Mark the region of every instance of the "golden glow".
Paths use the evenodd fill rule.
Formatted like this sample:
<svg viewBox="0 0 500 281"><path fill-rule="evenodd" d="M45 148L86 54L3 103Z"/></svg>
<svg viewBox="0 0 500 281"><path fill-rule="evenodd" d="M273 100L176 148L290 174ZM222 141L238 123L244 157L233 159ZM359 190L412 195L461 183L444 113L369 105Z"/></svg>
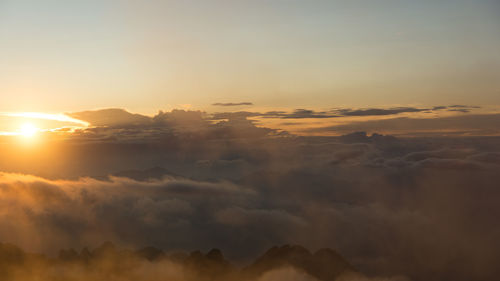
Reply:
<svg viewBox="0 0 500 281"><path fill-rule="evenodd" d="M67 122L74 123L82 125L86 127L89 126L89 123L84 121L69 117L69 116L62 114L49 114L45 113L29 112L21 112L17 113L5 113L1 114L1 115L13 117L20 117L36 119L54 120L55 121Z"/></svg>
<svg viewBox="0 0 500 281"><path fill-rule="evenodd" d="M73 118L64 114L54 114L34 112L0 112L0 136L16 136L33 137L38 132L51 132L58 131L62 129L67 129L64 131L71 132L76 129L83 128L90 126L88 122ZM20 128L18 124L22 124Z"/></svg>
<svg viewBox="0 0 500 281"><path fill-rule="evenodd" d="M19 132L21 136L30 138L31 137L35 136L39 129L31 123L24 123L21 127Z"/></svg>

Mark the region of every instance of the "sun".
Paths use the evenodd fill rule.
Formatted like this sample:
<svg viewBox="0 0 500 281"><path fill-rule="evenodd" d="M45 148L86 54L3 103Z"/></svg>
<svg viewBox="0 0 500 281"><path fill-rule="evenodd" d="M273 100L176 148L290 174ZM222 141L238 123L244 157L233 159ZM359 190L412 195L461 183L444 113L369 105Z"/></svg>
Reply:
<svg viewBox="0 0 500 281"><path fill-rule="evenodd" d="M30 123L25 123L21 126L20 131L20 135L22 135L24 137L32 137L38 132L38 128L32 124Z"/></svg>

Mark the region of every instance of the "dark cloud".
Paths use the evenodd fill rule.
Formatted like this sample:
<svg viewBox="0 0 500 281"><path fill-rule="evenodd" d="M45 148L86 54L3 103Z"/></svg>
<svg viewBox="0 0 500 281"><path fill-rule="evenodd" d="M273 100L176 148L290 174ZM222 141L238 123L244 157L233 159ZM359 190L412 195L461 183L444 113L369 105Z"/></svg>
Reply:
<svg viewBox="0 0 500 281"><path fill-rule="evenodd" d="M259 117L268 118L291 119L322 119L343 117L376 116L386 116L395 115L403 113L418 113L416 112L430 113L437 111L448 109L448 111L453 111L467 113L474 109L481 108L476 106L453 105L451 106L437 106L430 108L403 107L385 108L352 109L344 108L327 111L318 111L307 109L296 109L292 112L282 111L269 111L264 113L258 112L249 112L245 111L213 114L213 119L216 120L230 118L236 118Z"/></svg>
<svg viewBox="0 0 500 281"><path fill-rule="evenodd" d="M433 110L440 110L445 109L448 107L444 106L436 106L431 109Z"/></svg>
<svg viewBox="0 0 500 281"><path fill-rule="evenodd" d="M340 125L317 128L306 130L310 132L325 132L347 133L355 131L382 132L388 132L393 134L410 135L416 135L420 134L427 135L448 135L452 134L477 135L496 135L500 134L500 114L471 114L471 115L431 118L411 118L405 117L377 120L361 121Z"/></svg>
<svg viewBox="0 0 500 281"><path fill-rule="evenodd" d="M211 104L214 106L249 106L254 104L250 102L240 102L238 103L217 103Z"/></svg>
<svg viewBox="0 0 500 281"><path fill-rule="evenodd" d="M431 108L426 108L404 107L398 107L386 109L379 108L359 109L338 109L331 111L339 114L343 116L373 116L394 115L402 113L407 113L422 112L429 113L433 111L436 111L448 109L448 111L454 111L466 113L470 112L473 109L477 109L481 107L477 106L457 105L452 105L450 106L435 106Z"/></svg>
<svg viewBox="0 0 500 281"><path fill-rule="evenodd" d="M447 107L449 112L455 112L468 113L475 109L478 109L482 107L478 106L460 105L451 105Z"/></svg>
<svg viewBox="0 0 500 281"><path fill-rule="evenodd" d="M469 113L470 111L470 109L460 108L451 108L453 109L448 109L448 111L453 112Z"/></svg>
<svg viewBox="0 0 500 281"><path fill-rule="evenodd" d="M317 112L313 110L301 109L297 109L293 112L288 114L278 114L279 117L285 119L293 119L314 118L329 118L340 117L337 115L333 115L326 112ZM271 114L267 116L274 116Z"/></svg>
<svg viewBox="0 0 500 281"><path fill-rule="evenodd" d="M377 108L363 109L354 110L350 109L340 109L335 111L344 116L373 116L388 115L392 115L401 113L414 112L419 112L428 111L431 109L422 108L424 109L409 107L396 107L398 108L382 109ZM442 108L436 108L436 107L432 110L438 110Z"/></svg>
<svg viewBox="0 0 500 281"><path fill-rule="evenodd" d="M240 112L217 113L213 114L213 120L232 118L262 117L267 118L292 119L307 119L305 118L318 119L330 118L341 117L338 115L334 115L324 111L317 111L305 109L296 109L292 112L280 111L269 111L264 113L240 111Z"/></svg>
<svg viewBox="0 0 500 281"><path fill-rule="evenodd" d="M318 112L313 110L301 109L297 109L292 112L280 111L269 111L264 113L256 112L238 111L240 112L231 112L215 113L212 118L215 120L232 118L236 118L259 117L269 118L290 119L321 118L319 119L328 118L341 117L339 116L330 114L326 112Z"/></svg>

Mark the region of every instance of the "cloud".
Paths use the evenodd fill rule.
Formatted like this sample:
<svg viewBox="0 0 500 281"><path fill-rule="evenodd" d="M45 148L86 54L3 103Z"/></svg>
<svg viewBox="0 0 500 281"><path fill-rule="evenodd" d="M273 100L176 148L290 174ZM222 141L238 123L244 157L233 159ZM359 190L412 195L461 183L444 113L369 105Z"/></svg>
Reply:
<svg viewBox="0 0 500 281"><path fill-rule="evenodd" d="M448 107L446 106L435 106L431 109L434 110L440 110L445 109Z"/></svg>
<svg viewBox="0 0 500 281"><path fill-rule="evenodd" d="M491 135L496 135L500 134L500 114L473 114L469 115L464 115L447 117L427 118L413 118L403 117L378 120L358 121L340 125L328 126L320 128L306 129L305 132L314 132L321 133L334 132L338 134L344 134L356 131L379 132L388 133L398 135Z"/></svg>
<svg viewBox="0 0 500 281"><path fill-rule="evenodd" d="M224 106L228 107L233 106L250 106L254 104L250 102L240 102L238 103L215 103L211 105L216 106Z"/></svg>
<svg viewBox="0 0 500 281"><path fill-rule="evenodd" d="M319 280L311 276L292 267L286 267L278 269L267 272L257 280L260 281L274 281L278 280L301 281L317 281Z"/></svg>
<svg viewBox="0 0 500 281"><path fill-rule="evenodd" d="M114 108L110 109L105 109L93 111L87 111L72 113L65 114L76 119L85 121L89 123L94 126L124 127L131 127L146 126L151 125L151 119L148 117L143 115L130 113L122 109Z"/></svg>
<svg viewBox="0 0 500 281"><path fill-rule="evenodd" d="M435 106L431 108L402 107L397 107L385 109L383 108L354 109L341 109L333 110L333 112L337 113L344 116L377 116L396 115L402 113L406 113L429 112L438 111L448 109L448 111L455 111L460 112L467 113L474 109L479 109L479 106L455 105L449 106Z"/></svg>
<svg viewBox="0 0 500 281"><path fill-rule="evenodd" d="M204 217L203 212L210 213L236 202L250 200L256 192L225 182L202 182L183 179L169 179L147 182L139 182L128 179L112 177L109 182L86 178L75 181L53 181L31 176L12 174L2 174L0 178L1 214L0 232L4 241L9 241L35 251L48 251L63 247L80 247L99 244L104 240L116 241L128 245L139 245L160 243L185 243L191 239L195 240L199 239L196 232L189 234L194 226L198 227ZM175 234L176 238L164 239ZM186 237L177 236L182 232ZM205 239L211 239L208 233ZM37 239L32 238L36 233Z"/></svg>
<svg viewBox="0 0 500 281"><path fill-rule="evenodd" d="M430 118L405 117L373 120L355 121L340 118L379 116L393 116L403 113L431 113L437 111L443 111L468 113L479 107L460 105L436 106L432 108L398 107L385 109L381 108L359 109L337 109L325 111L319 111L308 109L296 109L291 112L284 111L252 112L247 111L206 113L201 111L183 110L173 110L169 112L161 111L153 117L130 113L122 109L107 109L67 114L73 118L78 118L90 123L92 127L78 130L71 136L82 141L122 141L131 142L143 139L162 139L188 136L208 139L221 138L256 138L288 133L272 124L272 119L316 119L325 126L316 125L312 128L293 127L294 133L306 135L311 134L318 135L345 134L355 131L379 132L394 134L434 134L438 133L457 134L489 135L498 133L498 126L494 126L492 121L480 120L496 114L473 114L463 115L464 120L458 120L461 116L436 117ZM338 119L341 125L329 125L329 119ZM280 123L280 126L293 126L301 124ZM483 129L488 123L490 127Z"/></svg>
<svg viewBox="0 0 500 281"><path fill-rule="evenodd" d="M275 116L276 116L283 119L294 119L315 118L321 118L319 119L328 118L333 118L338 117L340 116L336 115L329 114L325 112L317 112L313 110L303 109L297 109L290 113L278 113L268 112L268 113L264 115L268 117Z"/></svg>
<svg viewBox="0 0 500 281"><path fill-rule="evenodd" d="M469 113L470 111L470 109L460 108L452 108L454 109L450 109L447 111L454 112Z"/></svg>
<svg viewBox="0 0 500 281"><path fill-rule="evenodd" d="M301 218L292 215L282 210L248 210L237 207L235 208L230 208L219 211L215 216L217 221L228 225L253 225L257 226L262 224L271 225L278 227L285 227L288 225L292 225L300 227L305 227L308 223Z"/></svg>
<svg viewBox="0 0 500 281"><path fill-rule="evenodd" d="M500 251L495 247L500 228L496 222L500 210L497 203L500 162L500 142L498 137L426 137L404 138L372 133L391 129L404 135L410 127L415 132L442 134L443 127L455 132L484 133L498 131L499 116L494 114L482 115L472 114L431 119L394 118L353 123L318 129L327 132L346 133L338 137L304 137L279 135L249 118L255 113L239 112L210 116L203 112L177 110L145 118L121 112L116 120L98 112L95 122L103 125L83 130L56 142L49 142L31 150L2 143L0 187L0 236L4 241L18 244L29 250L49 252L55 249L93 247L108 239L124 247L155 246L165 250L219 248L235 261L246 261L272 246L282 244L301 244L312 250L327 247L336 249L359 270L371 276L408 276L413 280L495 280L499 273L496 265ZM293 114L312 116L329 112L301 111ZM273 112L276 117L289 113Z"/></svg>
<svg viewBox="0 0 500 281"><path fill-rule="evenodd" d="M329 114L323 111L319 112L313 110L303 109L296 109L292 112L280 111L269 111L264 113L254 112L241 111L237 112L232 112L216 113L212 116L214 120L230 118L236 118L259 117L269 118L288 119L303 119L310 118L312 119L317 118L319 119L341 117L336 115Z"/></svg>
<svg viewBox="0 0 500 281"><path fill-rule="evenodd" d="M122 109L104 109L102 110L81 112L68 114L69 116L83 120L90 123L93 127L78 130L70 136L74 139L81 141L117 141L132 142L153 140L170 139L170 140L186 138L211 139L224 138L254 138L263 137L277 132L273 129L257 127L254 121L246 119L252 115L243 112L233 113L220 113L209 116L202 111L182 110L175 109L169 112L165 112L161 111L157 114L151 117L143 115L130 113Z"/></svg>
<svg viewBox="0 0 500 281"><path fill-rule="evenodd" d="M20 174L4 173L0 177L0 235L4 241L22 245L25 249L49 252L54 249L92 247L107 239L128 247L156 246L166 250L220 248L232 258L243 260L256 256L271 246L286 243L301 244L313 249L328 247L336 249L363 272L380 276L406 275L415 280L468 279L494 280L497 273L496 235L500 230L495 221L500 209L495 199L500 195L497 187L500 145L497 138L423 138L401 139L388 136L358 133L341 137L305 138L230 139L205 141L195 138L172 147L168 142L138 144L107 143L81 144L68 148L70 159L78 159L79 165L73 167L79 174L101 173L101 179L86 178L58 180ZM120 169L128 165L139 169L105 177L107 171ZM61 174L66 170L57 168L57 159L40 160ZM167 167L140 171L153 163ZM472 267L463 267L464 262Z"/></svg>
<svg viewBox="0 0 500 281"><path fill-rule="evenodd" d="M382 108L354 109L346 108L342 108L324 111L319 111L308 109L296 109L290 112L286 111L252 112L245 111L214 113L211 120L217 120L231 118L240 118L257 117L269 119L325 119L345 117L387 116L396 115L403 113L431 113L444 110L451 112L457 112L468 113L475 109L481 108L477 106L453 105L451 106L435 106L431 108L404 107Z"/></svg>
<svg viewBox="0 0 500 281"><path fill-rule="evenodd" d="M403 107L395 107L397 108L383 109L378 108L362 109L355 110L349 109L340 109L335 111L344 116L372 116L389 115L393 115L401 113L408 113L428 111L431 110L426 108ZM441 109L441 107L434 107L433 110L437 110Z"/></svg>
<svg viewBox="0 0 500 281"><path fill-rule="evenodd" d="M410 281L409 277L404 276L384 277L369 277L361 275L353 274L346 274L336 279L336 281Z"/></svg>
<svg viewBox="0 0 500 281"><path fill-rule="evenodd" d="M480 106L476 106L460 105L452 105L448 106L448 111L452 112L456 112L467 113L471 112L472 110L481 108Z"/></svg>
<svg viewBox="0 0 500 281"><path fill-rule="evenodd" d="M227 112L217 113L213 114L212 119L212 120L231 119L245 119L249 117L261 116L261 113L243 111L239 111L237 112Z"/></svg>
<svg viewBox="0 0 500 281"><path fill-rule="evenodd" d="M403 113L416 113L421 112L428 113L443 110L449 108L448 111L470 112L473 109L481 108L476 106L455 105L451 106L436 106L432 108L401 107L387 108L350 109L348 108L335 109L327 111L318 111L307 109L296 109L292 112L280 111L271 111L264 113L259 113L255 112L251 113L247 113L247 117L253 116L257 116L269 118L292 119L304 119L308 118L313 119L320 119L344 117L365 116L384 116L395 115Z"/></svg>
<svg viewBox="0 0 500 281"><path fill-rule="evenodd" d="M451 105L447 107L454 108L466 108L470 109L477 108L481 108L480 106L476 106L462 105Z"/></svg>
<svg viewBox="0 0 500 281"><path fill-rule="evenodd" d="M317 111L305 109L297 109L291 113L280 111L273 111L260 114L261 116L269 118L295 119L308 118L317 118L321 119L326 118L370 116L384 116L395 115L403 113L416 113L420 112L427 113L448 109L448 111L454 111L466 113L472 111L470 110L481 108L477 106L455 105L450 106L437 106L430 108L403 107L383 108L354 109L346 108L335 109L328 111Z"/></svg>

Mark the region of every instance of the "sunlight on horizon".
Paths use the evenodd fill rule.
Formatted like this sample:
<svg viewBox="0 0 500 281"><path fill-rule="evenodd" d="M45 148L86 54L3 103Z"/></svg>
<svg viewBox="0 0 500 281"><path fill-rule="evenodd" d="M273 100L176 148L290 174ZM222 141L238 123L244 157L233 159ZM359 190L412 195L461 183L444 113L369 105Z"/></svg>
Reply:
<svg viewBox="0 0 500 281"><path fill-rule="evenodd" d="M31 123L25 123L21 126L19 134L24 137L29 138L34 137L37 133L39 130L36 126Z"/></svg>
<svg viewBox="0 0 500 281"><path fill-rule="evenodd" d="M0 122L0 136L15 136L32 137L37 133L57 130L63 128L85 128L91 125L89 123L81 120L70 117L64 114L54 114L35 112L6 112L0 113L0 117L5 117L8 119Z"/></svg>
<svg viewBox="0 0 500 281"><path fill-rule="evenodd" d="M72 118L64 114L54 114L35 112L11 112L9 113L0 113L0 115L12 117L18 117L27 118L38 119L51 120L65 122L76 123L87 127L87 126L91 125L89 123L78 119Z"/></svg>

